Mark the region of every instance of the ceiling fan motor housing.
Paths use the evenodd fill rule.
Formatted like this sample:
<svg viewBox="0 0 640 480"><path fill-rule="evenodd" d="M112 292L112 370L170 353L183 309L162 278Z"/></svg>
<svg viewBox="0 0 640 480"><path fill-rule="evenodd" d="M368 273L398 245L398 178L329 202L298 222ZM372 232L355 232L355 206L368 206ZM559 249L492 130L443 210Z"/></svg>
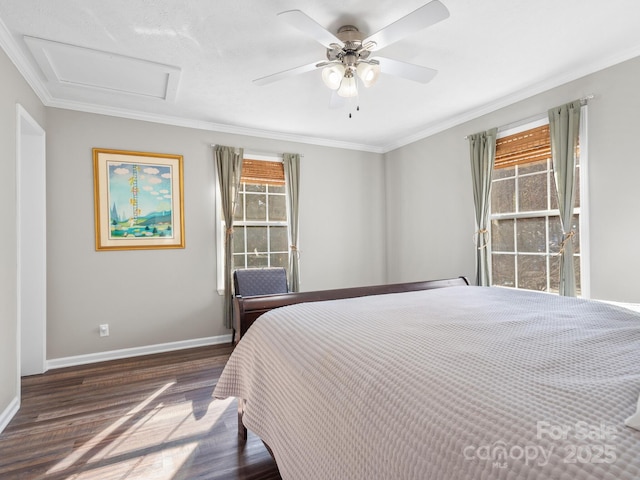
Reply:
<svg viewBox="0 0 640 480"><path fill-rule="evenodd" d="M363 35L354 25L346 25L339 28L336 36L343 42L344 46L336 44L331 44L331 48L327 48L327 59L330 61L339 61L347 67L355 68L358 61L367 59L370 55L370 51L362 45Z"/></svg>

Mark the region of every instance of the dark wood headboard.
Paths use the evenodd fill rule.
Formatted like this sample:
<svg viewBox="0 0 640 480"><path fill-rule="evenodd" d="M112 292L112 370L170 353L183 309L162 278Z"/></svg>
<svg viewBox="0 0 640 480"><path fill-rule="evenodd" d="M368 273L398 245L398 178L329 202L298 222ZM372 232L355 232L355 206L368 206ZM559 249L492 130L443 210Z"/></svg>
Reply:
<svg viewBox="0 0 640 480"><path fill-rule="evenodd" d="M236 296L234 302L236 340L240 339L255 320L261 315L272 309L298 303L350 298L375 295L408 292L455 286L467 286L470 282L464 277L457 278L372 286L303 292L246 297Z"/></svg>

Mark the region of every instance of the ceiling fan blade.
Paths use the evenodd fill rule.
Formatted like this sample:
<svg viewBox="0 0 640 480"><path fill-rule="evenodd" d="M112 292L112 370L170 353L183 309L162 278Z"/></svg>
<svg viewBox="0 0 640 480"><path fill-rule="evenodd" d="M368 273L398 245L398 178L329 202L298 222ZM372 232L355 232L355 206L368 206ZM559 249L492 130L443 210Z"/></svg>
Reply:
<svg viewBox="0 0 640 480"><path fill-rule="evenodd" d="M426 67L399 61L383 57L375 57L375 60L380 61L380 71L385 74L390 74L398 76L421 83L427 83L433 79L438 72L436 70Z"/></svg>
<svg viewBox="0 0 640 480"><path fill-rule="evenodd" d="M332 48L330 44L344 45L338 38L300 10L290 10L279 13L278 16L294 27L313 38L327 48Z"/></svg>
<svg viewBox="0 0 640 480"><path fill-rule="evenodd" d="M363 44L372 41L376 43L376 47L372 50L379 50L408 36L418 31L443 20L449 17L449 11L439 0L433 0L432 1L387 26L363 40Z"/></svg>
<svg viewBox="0 0 640 480"><path fill-rule="evenodd" d="M253 80L253 83L260 86L266 85L289 77L308 72L314 70L318 68L318 62L313 62L313 63L301 66L273 74Z"/></svg>

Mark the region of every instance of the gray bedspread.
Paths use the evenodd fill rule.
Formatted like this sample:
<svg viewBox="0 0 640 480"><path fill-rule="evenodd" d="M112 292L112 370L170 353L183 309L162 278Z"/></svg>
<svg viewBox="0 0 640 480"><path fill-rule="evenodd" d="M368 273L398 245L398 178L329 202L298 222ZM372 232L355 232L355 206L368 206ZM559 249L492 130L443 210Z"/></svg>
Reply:
<svg viewBox="0 0 640 480"><path fill-rule="evenodd" d="M640 432L625 426L623 421L634 413L640 390L640 314L618 307L590 301L499 288L455 287L424 291L294 305L269 312L256 321L231 356L213 394L219 398L233 396L247 399L244 423L271 447L283 480L412 479L452 480L475 479L591 479L640 480Z"/></svg>

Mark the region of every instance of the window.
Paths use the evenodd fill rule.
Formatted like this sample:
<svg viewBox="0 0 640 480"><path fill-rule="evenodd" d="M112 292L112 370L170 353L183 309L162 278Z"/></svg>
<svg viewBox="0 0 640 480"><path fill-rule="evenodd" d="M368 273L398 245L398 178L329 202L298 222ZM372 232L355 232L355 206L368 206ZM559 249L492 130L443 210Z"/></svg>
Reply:
<svg viewBox="0 0 640 480"><path fill-rule="evenodd" d="M528 125L525 130L505 136L499 136L496 147L496 160L493 172L492 182L490 222L492 285L558 293L559 287L559 253L563 238L559 215L557 196L553 174L548 123L543 120L536 125ZM576 190L572 228L575 232L574 243L574 255L577 295L581 294L583 284L581 243L580 232L585 220L581 211L581 183L585 186L583 167L585 154L581 152L583 159L579 158L576 167ZM584 137L581 130L581 144Z"/></svg>
<svg viewBox="0 0 640 480"><path fill-rule="evenodd" d="M243 161L242 181L234 218L234 268L269 267L288 267L288 238L286 196L283 163L279 162L245 159Z"/></svg>
<svg viewBox="0 0 640 480"><path fill-rule="evenodd" d="M257 157L243 158L241 182L233 223L234 235L233 268L288 267L288 222L287 201L283 162L278 157ZM223 288L223 250L221 246L218 250L218 279L219 291ZM224 222L219 211L219 246L224 245Z"/></svg>

